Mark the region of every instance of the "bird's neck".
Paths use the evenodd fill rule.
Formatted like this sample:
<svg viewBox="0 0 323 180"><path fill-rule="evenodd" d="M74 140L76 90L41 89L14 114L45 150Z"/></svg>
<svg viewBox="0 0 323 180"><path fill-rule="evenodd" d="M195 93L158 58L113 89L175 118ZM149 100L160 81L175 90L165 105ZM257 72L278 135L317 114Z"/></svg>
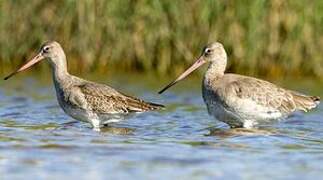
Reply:
<svg viewBox="0 0 323 180"><path fill-rule="evenodd" d="M63 56L52 57L50 62L53 76L54 83L56 84L60 84L67 80L69 77L70 76L67 70L67 64L65 55L61 55Z"/></svg>
<svg viewBox="0 0 323 180"><path fill-rule="evenodd" d="M224 61L215 61L210 63L204 76L204 81L208 81L205 83L210 83L215 80L220 79L224 74L226 67L226 60Z"/></svg>

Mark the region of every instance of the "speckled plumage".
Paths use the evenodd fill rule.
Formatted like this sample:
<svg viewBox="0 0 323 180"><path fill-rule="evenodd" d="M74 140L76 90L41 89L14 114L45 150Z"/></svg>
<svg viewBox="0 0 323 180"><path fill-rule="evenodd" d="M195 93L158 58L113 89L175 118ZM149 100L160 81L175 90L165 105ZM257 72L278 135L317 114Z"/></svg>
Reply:
<svg viewBox="0 0 323 180"><path fill-rule="evenodd" d="M232 127L252 127L258 124L266 123L286 117L291 113L298 110L307 111L316 107L319 103L320 98L315 96L309 96L293 91L285 89L266 81L251 77L235 74L224 74L227 63L227 55L221 43L216 42L210 44L205 47L201 56L193 65L178 78L163 89L160 93L161 93L171 86L175 84L204 63L209 62L208 68L204 76L202 86L202 93L205 104L206 103L209 114L213 116L217 119L226 123Z"/></svg>
<svg viewBox="0 0 323 180"><path fill-rule="evenodd" d="M235 74L225 74L220 78L216 79L212 82L207 82L202 86L203 98L207 106L209 113L219 119L233 127L242 127L240 126L248 127L263 123L269 122L276 119L281 119L286 117L291 113L297 110L307 111L317 106L320 98L313 96L308 96L292 91L284 89L269 82L254 78Z"/></svg>
<svg viewBox="0 0 323 180"><path fill-rule="evenodd" d="M59 104L66 113L75 119L91 123L96 128L108 123L119 121L131 113L162 109L163 105L151 103L123 94L106 85L92 82L85 80L69 74L67 70L66 56L59 43L52 41L53 42L48 42L43 45L39 53L32 61L36 62L29 62L13 73L6 78L7 79L16 73L26 69L44 58L48 58L51 66L56 93Z"/></svg>

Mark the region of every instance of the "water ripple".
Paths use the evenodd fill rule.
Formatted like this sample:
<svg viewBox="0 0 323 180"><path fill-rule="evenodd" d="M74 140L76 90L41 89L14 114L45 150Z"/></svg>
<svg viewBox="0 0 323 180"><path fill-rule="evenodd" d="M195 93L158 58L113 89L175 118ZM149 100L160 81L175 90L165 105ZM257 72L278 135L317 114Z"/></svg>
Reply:
<svg viewBox="0 0 323 180"><path fill-rule="evenodd" d="M35 177L51 178L55 179L67 176L71 178L77 178L81 176L87 178L112 176L117 177L156 179L163 177L167 179L181 178L188 179L214 179L215 177L225 179L266 179L270 178L311 179L323 176L323 109L321 105L317 110L305 114L297 113L286 120L268 126L250 130L242 129L230 129L224 124L209 117L198 91L175 93L167 93L162 100L167 106L166 110L159 112L142 113L127 120L103 129L99 132L93 131L89 124L74 121L60 110L55 98L53 90L47 85L42 85L31 79L25 81L33 86L18 83L10 86L5 89L0 88L0 173L7 175L8 179L14 178ZM142 91L141 95L149 100L155 98L150 90L136 87Z"/></svg>

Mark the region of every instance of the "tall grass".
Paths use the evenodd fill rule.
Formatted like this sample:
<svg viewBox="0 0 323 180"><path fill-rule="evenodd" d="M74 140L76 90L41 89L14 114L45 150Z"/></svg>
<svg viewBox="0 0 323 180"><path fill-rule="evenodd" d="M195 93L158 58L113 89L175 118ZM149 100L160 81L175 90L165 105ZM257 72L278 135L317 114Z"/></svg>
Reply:
<svg viewBox="0 0 323 180"><path fill-rule="evenodd" d="M254 75L279 77L287 74L323 77L323 62L322 58L323 46L323 1L319 0L270 0L250 0L245 1L237 0L207 0L203 1L195 0L188 1L184 0L95 0L91 1L83 0L50 1L44 0L17 0L13 1L0 1L0 72L11 70L31 56L40 46L45 41L50 39L60 42L64 48L69 60L71 71L105 71L111 69L142 71L153 71L161 75L172 73L178 73L192 63L193 59L199 55L202 47L209 41L219 41L223 43L228 53L230 61L229 71L234 71Z"/></svg>

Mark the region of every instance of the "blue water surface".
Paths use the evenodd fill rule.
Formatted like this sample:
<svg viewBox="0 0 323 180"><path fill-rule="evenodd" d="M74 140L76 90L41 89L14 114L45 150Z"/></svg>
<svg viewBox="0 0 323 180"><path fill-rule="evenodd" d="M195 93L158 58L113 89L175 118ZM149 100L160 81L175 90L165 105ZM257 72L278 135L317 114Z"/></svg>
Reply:
<svg viewBox="0 0 323 180"><path fill-rule="evenodd" d="M161 96L156 93L167 81L161 81L145 80L145 77L138 77L133 79L144 78L139 83L135 80L127 80L127 77L105 79L101 77L101 82L110 83L120 90L147 100L167 105L166 110L139 114L127 120L104 129L100 132L93 131L88 124L80 122L68 123L74 120L64 114L57 103L51 80L30 76L25 77L20 76L0 84L0 173L1 179L55 179L63 178L76 179L246 179L317 179L323 177L323 110L321 105L315 110L305 114L297 113L286 120L255 130L231 130L224 124L215 120L208 115L200 93L200 80L195 80L184 82ZM311 86L288 86L307 93L319 93L319 85Z"/></svg>

